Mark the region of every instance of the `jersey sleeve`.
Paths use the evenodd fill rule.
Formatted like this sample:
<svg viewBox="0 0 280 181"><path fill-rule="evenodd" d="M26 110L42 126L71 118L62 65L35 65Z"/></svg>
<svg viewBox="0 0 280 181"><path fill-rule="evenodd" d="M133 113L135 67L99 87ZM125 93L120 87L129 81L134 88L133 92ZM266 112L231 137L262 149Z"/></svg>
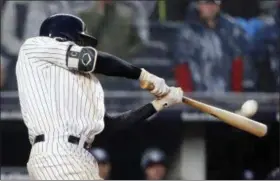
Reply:
<svg viewBox="0 0 280 181"><path fill-rule="evenodd" d="M97 57L97 52L94 48L90 47L85 47L79 46L69 41L60 41L52 38L44 37L36 37L38 38L33 38L26 41L20 50L27 56L28 60L41 61L45 61L60 67L67 69L79 71L87 73L90 73L94 71Z"/></svg>

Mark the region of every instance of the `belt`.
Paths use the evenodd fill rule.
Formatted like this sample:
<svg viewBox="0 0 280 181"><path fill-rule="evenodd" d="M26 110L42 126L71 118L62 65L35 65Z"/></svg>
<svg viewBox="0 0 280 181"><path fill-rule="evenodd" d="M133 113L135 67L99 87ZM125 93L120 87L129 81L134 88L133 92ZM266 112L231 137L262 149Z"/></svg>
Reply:
<svg viewBox="0 0 280 181"><path fill-rule="evenodd" d="M68 135L68 142L74 144L79 145L80 139L79 137L74 136L70 135L69 137ZM39 135L35 137L35 139L34 144L40 142L44 142L45 140L45 135L41 134L43 135ZM91 144L90 144L86 142L84 142L83 148L87 150L89 150L91 148Z"/></svg>

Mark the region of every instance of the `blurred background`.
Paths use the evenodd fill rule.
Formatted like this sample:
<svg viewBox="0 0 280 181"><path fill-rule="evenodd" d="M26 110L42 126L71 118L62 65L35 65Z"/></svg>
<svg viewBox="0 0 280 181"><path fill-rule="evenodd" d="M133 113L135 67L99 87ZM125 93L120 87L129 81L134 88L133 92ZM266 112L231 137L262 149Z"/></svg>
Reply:
<svg viewBox="0 0 280 181"><path fill-rule="evenodd" d="M182 105L162 111L155 116L139 125L129 126L117 131L106 129L96 138L92 152L100 164L101 175L106 179L187 179L192 180L215 179L264 179L279 166L279 136L280 44L280 1L240 0L227 0L208 2L201 2L189 0L127 1L100 0L96 1L9 1L1 0L1 119L0 123L1 135L1 179L28 179L26 168L30 147L28 140L27 130L22 121L19 106L14 68L20 46L26 38L38 35L40 24L47 17L56 13L70 13L80 16L87 24L89 33L95 36L99 41L98 49L114 54L150 71L166 80L168 84L182 87L187 95L202 101L234 112L240 110L242 104L248 100L255 100L258 104L256 114L249 115L254 119L268 125L268 134L261 139L226 125L222 122L187 106ZM149 94L139 89L138 82L127 80L100 76L105 92L107 109L112 112L120 112L135 108L154 99Z"/></svg>

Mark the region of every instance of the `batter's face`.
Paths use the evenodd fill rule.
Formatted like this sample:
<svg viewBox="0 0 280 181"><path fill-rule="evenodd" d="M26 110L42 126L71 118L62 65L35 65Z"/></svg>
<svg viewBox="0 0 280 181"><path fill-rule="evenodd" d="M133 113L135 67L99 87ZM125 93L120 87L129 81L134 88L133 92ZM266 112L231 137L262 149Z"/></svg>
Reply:
<svg viewBox="0 0 280 181"><path fill-rule="evenodd" d="M161 180L165 177L166 173L166 167L164 165L160 164L155 164L153 165L152 165L146 168L145 172L147 180Z"/></svg>
<svg viewBox="0 0 280 181"><path fill-rule="evenodd" d="M99 173L100 177L104 179L108 179L109 176L111 171L111 164L109 163L99 163L98 165L99 169Z"/></svg>
<svg viewBox="0 0 280 181"><path fill-rule="evenodd" d="M220 10L220 6L214 3L210 2L199 2L198 5L198 10L202 19L209 20L214 19L216 17Z"/></svg>

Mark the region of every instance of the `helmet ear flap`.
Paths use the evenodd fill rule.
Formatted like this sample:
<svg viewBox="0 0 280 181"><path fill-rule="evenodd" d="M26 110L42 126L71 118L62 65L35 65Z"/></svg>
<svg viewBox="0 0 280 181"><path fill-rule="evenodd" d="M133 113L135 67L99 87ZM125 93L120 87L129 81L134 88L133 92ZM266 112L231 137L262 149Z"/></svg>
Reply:
<svg viewBox="0 0 280 181"><path fill-rule="evenodd" d="M80 38L78 38L75 42L77 45L82 46L88 46L90 45L86 45L88 44L83 40Z"/></svg>
<svg viewBox="0 0 280 181"><path fill-rule="evenodd" d="M71 41L76 42L77 38L74 37L67 33L60 32L61 35L65 37L61 37Z"/></svg>

